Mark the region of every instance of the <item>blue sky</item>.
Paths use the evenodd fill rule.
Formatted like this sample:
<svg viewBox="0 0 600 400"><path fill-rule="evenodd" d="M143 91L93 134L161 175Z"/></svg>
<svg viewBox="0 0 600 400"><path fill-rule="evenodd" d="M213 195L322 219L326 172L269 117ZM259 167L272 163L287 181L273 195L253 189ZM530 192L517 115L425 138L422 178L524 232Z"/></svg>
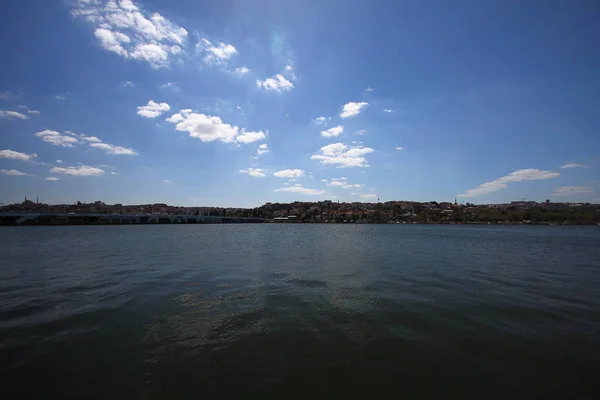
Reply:
<svg viewBox="0 0 600 400"><path fill-rule="evenodd" d="M506 202L518 199L600 202L600 51L596 40L600 35L600 4L594 1L504 1L269 1L177 0L108 1L90 0L45 1L25 0L0 4L0 42L4 55L0 70L0 203L13 203L27 197L50 203L99 200L129 204L161 202L177 205L257 206L266 202L332 199L344 201L433 200L481 203Z"/></svg>

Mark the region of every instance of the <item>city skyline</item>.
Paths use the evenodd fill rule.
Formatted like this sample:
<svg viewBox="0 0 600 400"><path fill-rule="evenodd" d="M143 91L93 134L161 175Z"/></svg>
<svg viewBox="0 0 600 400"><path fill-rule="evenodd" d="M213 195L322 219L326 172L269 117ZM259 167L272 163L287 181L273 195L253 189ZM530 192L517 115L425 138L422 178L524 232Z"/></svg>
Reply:
<svg viewBox="0 0 600 400"><path fill-rule="evenodd" d="M433 7L421 3L321 2L267 1L259 4L228 1L114 1L76 0L43 3L28 0L4 4L0 37L7 61L0 66L0 203L8 204L38 197L51 204L70 203L74 200L130 204L163 203L189 206L255 207L270 202L334 200L343 202L410 201L451 201L457 197L459 203L508 203L522 198L538 201L600 203L600 180L597 131L600 106L600 56L593 38L600 34L596 20L600 7L593 3L569 5L515 2L511 7L476 2L438 3Z"/></svg>

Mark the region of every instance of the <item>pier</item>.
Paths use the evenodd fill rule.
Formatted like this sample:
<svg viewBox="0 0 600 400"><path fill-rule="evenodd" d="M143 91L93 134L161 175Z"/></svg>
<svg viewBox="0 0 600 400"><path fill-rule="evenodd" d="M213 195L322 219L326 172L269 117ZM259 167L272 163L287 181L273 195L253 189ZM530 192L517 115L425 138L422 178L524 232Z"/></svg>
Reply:
<svg viewBox="0 0 600 400"><path fill-rule="evenodd" d="M8 213L0 213L0 225L7 226L25 226L48 225L113 225L136 224L209 224L232 223L262 223L269 222L269 219L259 218L231 217L217 216L189 215L149 214L107 214L81 213Z"/></svg>

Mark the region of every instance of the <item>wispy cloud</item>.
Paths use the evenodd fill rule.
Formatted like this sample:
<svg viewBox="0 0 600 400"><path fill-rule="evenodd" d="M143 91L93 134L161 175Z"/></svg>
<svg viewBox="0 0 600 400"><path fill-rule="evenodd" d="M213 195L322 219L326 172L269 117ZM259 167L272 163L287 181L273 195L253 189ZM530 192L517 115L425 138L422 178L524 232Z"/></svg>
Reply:
<svg viewBox="0 0 600 400"><path fill-rule="evenodd" d="M584 165L573 163L569 163L571 164L566 164L561 166L562 169L566 169L581 168L587 168L589 167Z"/></svg>
<svg viewBox="0 0 600 400"><path fill-rule="evenodd" d="M405 148L401 147L396 147L394 148L398 151L401 151Z"/></svg>
<svg viewBox="0 0 600 400"><path fill-rule="evenodd" d="M8 170L6 169L0 169L0 173L4 175L11 176L30 176L29 174L13 169Z"/></svg>
<svg viewBox="0 0 600 400"><path fill-rule="evenodd" d="M51 181L58 181L59 179L59 178L51 176L51 177L44 178L46 179L44 180Z"/></svg>
<svg viewBox="0 0 600 400"><path fill-rule="evenodd" d="M0 118L7 119L18 119L25 120L31 118L27 115L16 111L4 110L0 110Z"/></svg>
<svg viewBox="0 0 600 400"><path fill-rule="evenodd" d="M331 119L324 116L320 116L315 119L315 123L318 125L326 124L328 120L330 120Z"/></svg>
<svg viewBox="0 0 600 400"><path fill-rule="evenodd" d="M8 150L0 150L0 158L14 159L15 160L26 161L33 162L34 160L37 156L38 155L34 153L32 154L28 154L15 151L6 149Z"/></svg>
<svg viewBox="0 0 600 400"><path fill-rule="evenodd" d="M115 155L139 155L136 151L132 149L101 142L94 142L89 144L90 147L96 148L101 150L108 154Z"/></svg>
<svg viewBox="0 0 600 400"><path fill-rule="evenodd" d="M75 144L79 143L78 139L70 135L64 135L56 131L50 130L46 130L35 133L35 135L43 140L43 141L56 146L67 147L73 148Z"/></svg>
<svg viewBox="0 0 600 400"><path fill-rule="evenodd" d="M78 166L64 167L55 167L50 170L50 173L61 174L65 175L78 176L98 176L104 174L104 170L96 167L83 165Z"/></svg>
<svg viewBox="0 0 600 400"><path fill-rule="evenodd" d="M323 190L314 189L308 188L304 188L301 184L297 184L293 186L291 186L283 187L279 189L276 189L275 192L288 192L297 193L305 195L318 195L323 194L326 192Z"/></svg>
<svg viewBox="0 0 600 400"><path fill-rule="evenodd" d="M362 184L352 184L348 183L346 177L341 177L343 178L334 178L329 181L325 180L322 181L327 182L327 186L343 188L344 189L353 189L362 187Z"/></svg>
<svg viewBox="0 0 600 400"><path fill-rule="evenodd" d="M172 59L183 53L188 33L185 29L176 25L158 13L148 13L130 0L104 2L95 0L75 0L72 15L85 20L95 28L94 35L102 48L125 58L146 61L155 69L169 67Z"/></svg>
<svg viewBox="0 0 600 400"><path fill-rule="evenodd" d="M468 190L463 194L459 195L459 197L474 197L488 194L490 193L507 187L509 183L516 182L542 180L551 179L560 176L559 172L546 171L535 169L521 169L492 181L484 183L476 188Z"/></svg>
<svg viewBox="0 0 600 400"><path fill-rule="evenodd" d="M349 102L344 105L342 111L340 115L341 118L346 118L358 115L362 110L362 109L368 105L368 103L366 102Z"/></svg>
<svg viewBox="0 0 600 400"><path fill-rule="evenodd" d="M244 170L244 169L239 170L240 173L244 173L250 175L248 176L257 177L265 177L266 175L265 171L264 169L254 168L251 167Z"/></svg>
<svg viewBox="0 0 600 400"><path fill-rule="evenodd" d="M590 186L565 186L559 187L554 189L552 196L567 196L582 195L589 194L593 193L593 188Z"/></svg>
<svg viewBox="0 0 600 400"><path fill-rule="evenodd" d="M388 113L393 113L396 112L392 109L384 109L383 112Z"/></svg>
<svg viewBox="0 0 600 400"><path fill-rule="evenodd" d="M220 42L215 45L205 38L201 38L199 42L196 45L196 50L200 53L204 55L203 62L209 65L223 65L234 56L238 54L237 49L233 45Z"/></svg>
<svg viewBox="0 0 600 400"><path fill-rule="evenodd" d="M267 144L260 144L257 149L257 156L259 156L263 154L267 153L271 150L269 150Z"/></svg>
<svg viewBox="0 0 600 400"><path fill-rule="evenodd" d="M251 72L250 69L245 66L243 66L235 69L235 73L240 76L243 76L248 74Z"/></svg>

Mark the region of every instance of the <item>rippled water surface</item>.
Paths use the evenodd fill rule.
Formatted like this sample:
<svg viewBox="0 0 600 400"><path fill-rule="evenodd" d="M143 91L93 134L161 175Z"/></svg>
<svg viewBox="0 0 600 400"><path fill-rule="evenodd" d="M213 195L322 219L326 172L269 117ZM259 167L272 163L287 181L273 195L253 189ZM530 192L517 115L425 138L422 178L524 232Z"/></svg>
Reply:
<svg viewBox="0 0 600 400"><path fill-rule="evenodd" d="M495 227L368 225L224 225L0 228L0 398L384 398L600 398L600 227Z"/></svg>

